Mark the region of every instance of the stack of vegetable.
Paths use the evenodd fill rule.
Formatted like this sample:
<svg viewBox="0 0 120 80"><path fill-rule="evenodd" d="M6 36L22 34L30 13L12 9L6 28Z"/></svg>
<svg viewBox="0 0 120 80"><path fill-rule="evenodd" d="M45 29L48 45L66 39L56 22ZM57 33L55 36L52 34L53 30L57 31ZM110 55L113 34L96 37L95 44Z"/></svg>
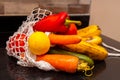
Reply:
<svg viewBox="0 0 120 80"><path fill-rule="evenodd" d="M6 48L8 52L8 55L13 56L20 60L21 62L17 62L20 64L21 64L22 61L24 63L26 67L28 64L26 63L34 62L29 66L33 66L37 64L32 64L35 62L45 61L46 62L50 64L54 70L58 70L67 72L72 73L74 73L78 71L84 71L85 73L85 75L90 76L92 75L92 73L88 74L87 72L92 70L94 67L94 60L104 60L107 56L108 54L105 48L101 46L102 40L101 36L100 38L101 32L101 31L97 25L91 25L81 29L77 29L76 25L81 25L82 23L83 22L79 21L70 20L70 18L66 12L59 12L61 13L49 15L46 17L37 21L36 20L33 26L32 24L32 28L33 32L29 35L26 35L26 30L23 30L25 31L21 33L17 33L10 37L8 41L7 40L7 44ZM31 55L33 56L29 59L28 55L31 56ZM30 28L26 29L29 30L29 29Z"/></svg>

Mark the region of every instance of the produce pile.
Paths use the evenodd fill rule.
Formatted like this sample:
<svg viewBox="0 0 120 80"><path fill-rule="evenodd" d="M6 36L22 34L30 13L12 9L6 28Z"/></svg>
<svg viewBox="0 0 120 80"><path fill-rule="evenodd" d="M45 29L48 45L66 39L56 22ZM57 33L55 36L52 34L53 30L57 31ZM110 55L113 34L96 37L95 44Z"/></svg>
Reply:
<svg viewBox="0 0 120 80"><path fill-rule="evenodd" d="M70 16L65 12L61 12L53 15L51 11L39 8L35 8L27 18L27 20L23 22L21 26L19 28L13 35L9 37L9 39L6 43L7 54L10 56L12 56L18 59L17 64L28 67L37 67L40 69L47 71L51 70L68 72L69 73L74 73L78 71L83 71L86 76L91 76L92 74L92 70L94 67L94 61L97 60L104 60L108 55L108 53L106 49L102 46L101 47L102 40L101 36L101 32L100 28L96 25L90 25L86 27L81 29L77 29L76 25L80 26L83 23L80 21L70 20Z"/></svg>

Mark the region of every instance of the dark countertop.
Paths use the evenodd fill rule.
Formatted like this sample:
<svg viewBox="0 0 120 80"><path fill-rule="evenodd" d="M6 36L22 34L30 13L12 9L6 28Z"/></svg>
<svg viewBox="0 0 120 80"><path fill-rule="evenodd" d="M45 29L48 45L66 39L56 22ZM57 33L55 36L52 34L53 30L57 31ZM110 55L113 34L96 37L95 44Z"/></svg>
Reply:
<svg viewBox="0 0 120 80"><path fill-rule="evenodd" d="M119 80L120 78L119 74L120 72L120 57L108 57L103 61L97 62L95 63L95 67L93 71L93 76L89 77L85 77L82 73L78 72L74 74L64 73L66 72L60 72L50 71L48 72L37 69L39 68L34 68L22 67L16 64L16 59L12 57L7 56L5 47L5 43L8 38L8 36L12 35L14 31L16 31L18 27L19 27L23 20L25 20L26 16L22 16L20 17L16 16L12 17L9 16L3 17L1 15L0 20L0 25L1 23L0 32L0 37L1 35L0 42L0 80ZM106 36L102 35L103 39L103 41L107 44L116 48L120 49L120 42L118 42ZM88 23L84 25L86 25L88 24L89 16L88 16L80 18L86 23L86 22ZM110 52L115 52L115 51L108 49L106 49ZM78 17L72 17L76 19L81 19Z"/></svg>
<svg viewBox="0 0 120 80"><path fill-rule="evenodd" d="M0 80L119 80L120 78L119 74L120 72L120 57L109 57L107 58L103 61L97 62L95 63L95 67L93 71L94 75L90 77L86 77L82 75L84 74L77 72L79 73L71 74L63 72L59 72L51 71L48 72L40 70L36 68L32 68L22 67L16 64L16 59L12 57L7 56L5 48L0 48ZM118 42L109 38L105 36L102 36L105 43L106 43L110 45L120 49L120 42ZM110 52L116 52L109 49L107 50Z"/></svg>

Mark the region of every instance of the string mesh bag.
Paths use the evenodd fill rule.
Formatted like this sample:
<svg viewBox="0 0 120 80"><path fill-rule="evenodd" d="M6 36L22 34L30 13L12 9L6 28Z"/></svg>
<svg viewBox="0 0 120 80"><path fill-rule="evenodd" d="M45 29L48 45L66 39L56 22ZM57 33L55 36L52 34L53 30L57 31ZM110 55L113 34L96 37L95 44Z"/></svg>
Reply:
<svg viewBox="0 0 120 80"><path fill-rule="evenodd" d="M32 14L28 15L26 21L23 21L22 25L20 26L19 27L17 31L16 32L15 31L13 35L9 37L8 41L6 42L6 46L7 54L10 56L12 56L18 59L17 64L22 65L20 66L33 67L38 67L40 69L48 71L49 70L54 70L56 69L47 62L40 60L42 61L36 61L35 58L36 60L36 55L32 54L29 50L28 46L28 42L27 41L30 35L34 32L33 29L33 25L38 21L42 19L47 16L52 14L52 12L48 10L39 8L39 7L36 8L34 8L31 13Z"/></svg>

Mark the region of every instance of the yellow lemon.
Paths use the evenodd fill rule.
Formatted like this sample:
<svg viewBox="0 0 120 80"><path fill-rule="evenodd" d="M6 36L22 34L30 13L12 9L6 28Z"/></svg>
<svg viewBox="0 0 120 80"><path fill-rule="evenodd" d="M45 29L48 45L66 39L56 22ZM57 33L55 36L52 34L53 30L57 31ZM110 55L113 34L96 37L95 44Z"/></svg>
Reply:
<svg viewBox="0 0 120 80"><path fill-rule="evenodd" d="M44 54L49 50L50 46L50 41L47 35L43 32L35 32L31 34L28 39L28 45L29 49L31 52L32 53L36 55L40 55Z"/></svg>

